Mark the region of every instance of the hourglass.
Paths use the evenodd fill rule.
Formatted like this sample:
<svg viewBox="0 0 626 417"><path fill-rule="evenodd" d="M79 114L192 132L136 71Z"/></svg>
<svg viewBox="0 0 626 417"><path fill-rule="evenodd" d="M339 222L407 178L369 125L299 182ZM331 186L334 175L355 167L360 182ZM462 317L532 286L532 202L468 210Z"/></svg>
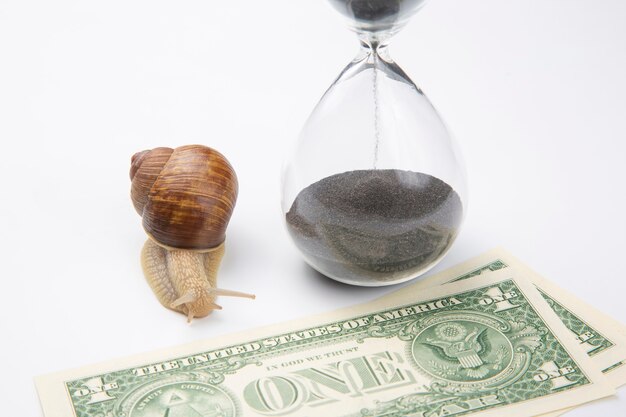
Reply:
<svg viewBox="0 0 626 417"><path fill-rule="evenodd" d="M390 57L388 51L388 42L423 4L425 0L330 0L331 5L344 16L360 41L359 53L325 93L310 116L284 165L282 177L282 207L287 230L308 264L326 276L345 283L366 286L388 285L412 279L432 268L447 252L458 234L466 205L466 180L461 158L453 139L438 113L423 93Z"/></svg>

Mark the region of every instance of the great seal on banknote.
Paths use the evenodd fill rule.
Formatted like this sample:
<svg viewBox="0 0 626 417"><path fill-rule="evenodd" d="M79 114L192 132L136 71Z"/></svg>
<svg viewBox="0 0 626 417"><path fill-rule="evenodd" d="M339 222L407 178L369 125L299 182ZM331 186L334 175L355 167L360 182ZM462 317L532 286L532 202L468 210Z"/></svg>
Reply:
<svg viewBox="0 0 626 417"><path fill-rule="evenodd" d="M411 356L418 370L433 379L436 386L443 391L458 393L475 393L479 391L489 391L511 385L525 374L531 362L533 352L542 346L542 331L528 323L511 321L492 315L469 311L453 311L438 314L420 321L418 326L413 327L412 341L410 348Z"/></svg>
<svg viewBox="0 0 626 417"><path fill-rule="evenodd" d="M198 373L185 373L164 378L141 385L122 398L115 408L115 417L121 417L236 417L240 415L234 396L225 389L209 382Z"/></svg>

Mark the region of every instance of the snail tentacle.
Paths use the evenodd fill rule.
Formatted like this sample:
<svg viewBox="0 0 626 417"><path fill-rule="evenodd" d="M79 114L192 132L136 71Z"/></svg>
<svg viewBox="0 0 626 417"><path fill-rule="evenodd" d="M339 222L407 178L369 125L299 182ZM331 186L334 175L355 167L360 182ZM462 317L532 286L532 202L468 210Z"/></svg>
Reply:
<svg viewBox="0 0 626 417"><path fill-rule="evenodd" d="M170 305L171 308L175 308L180 306L184 304L191 303L197 300L198 297L194 294L190 292L187 292L177 299L172 303Z"/></svg>
<svg viewBox="0 0 626 417"><path fill-rule="evenodd" d="M205 289L207 293L217 296L228 296L246 298L254 299L257 297L253 294L245 293L243 292L217 288L207 287Z"/></svg>

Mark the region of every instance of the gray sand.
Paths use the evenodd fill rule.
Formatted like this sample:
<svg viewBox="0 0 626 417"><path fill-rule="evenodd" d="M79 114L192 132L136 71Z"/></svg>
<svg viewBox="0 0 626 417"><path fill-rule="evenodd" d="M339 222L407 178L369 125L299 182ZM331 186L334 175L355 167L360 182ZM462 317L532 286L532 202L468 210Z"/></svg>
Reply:
<svg viewBox="0 0 626 417"><path fill-rule="evenodd" d="M427 174L396 170L357 170L331 176L314 183L300 192L286 216L288 229L294 241L310 263L321 272L348 282L375 285L416 275L435 261L443 254L455 238L462 219L462 204L458 195L448 184Z"/></svg>

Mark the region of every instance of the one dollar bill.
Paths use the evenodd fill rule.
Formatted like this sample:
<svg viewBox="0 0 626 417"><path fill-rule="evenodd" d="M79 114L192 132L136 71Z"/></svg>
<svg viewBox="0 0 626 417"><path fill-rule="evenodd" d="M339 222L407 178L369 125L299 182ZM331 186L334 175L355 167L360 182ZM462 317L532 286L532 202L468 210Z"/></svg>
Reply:
<svg viewBox="0 0 626 417"><path fill-rule="evenodd" d="M509 268L497 273L476 277L387 300L383 299L323 315L177 348L37 378L37 387L46 417L209 417L263 416L420 417L463 416L478 412L485 417L525 417L573 406L612 394L614 390L571 337L570 333L533 285Z"/></svg>
<svg viewBox="0 0 626 417"><path fill-rule="evenodd" d="M603 372L616 387L626 384L626 328L618 322L535 272L504 249L497 248L437 274L416 282L384 297L393 302L393 297L407 294L410 297L420 293L424 288L443 285L502 270L506 268L513 268L536 286L542 296L567 328L582 350L589 356L596 367Z"/></svg>
<svg viewBox="0 0 626 417"><path fill-rule="evenodd" d="M504 249L498 248L407 286L382 298L391 300L400 296L414 296L426 288L460 281L512 267L535 285L543 297L570 332L572 338L591 359L595 367L606 375L611 383L616 387L626 384L626 330L623 325L536 273ZM543 417L554 417L568 410L563 410Z"/></svg>

